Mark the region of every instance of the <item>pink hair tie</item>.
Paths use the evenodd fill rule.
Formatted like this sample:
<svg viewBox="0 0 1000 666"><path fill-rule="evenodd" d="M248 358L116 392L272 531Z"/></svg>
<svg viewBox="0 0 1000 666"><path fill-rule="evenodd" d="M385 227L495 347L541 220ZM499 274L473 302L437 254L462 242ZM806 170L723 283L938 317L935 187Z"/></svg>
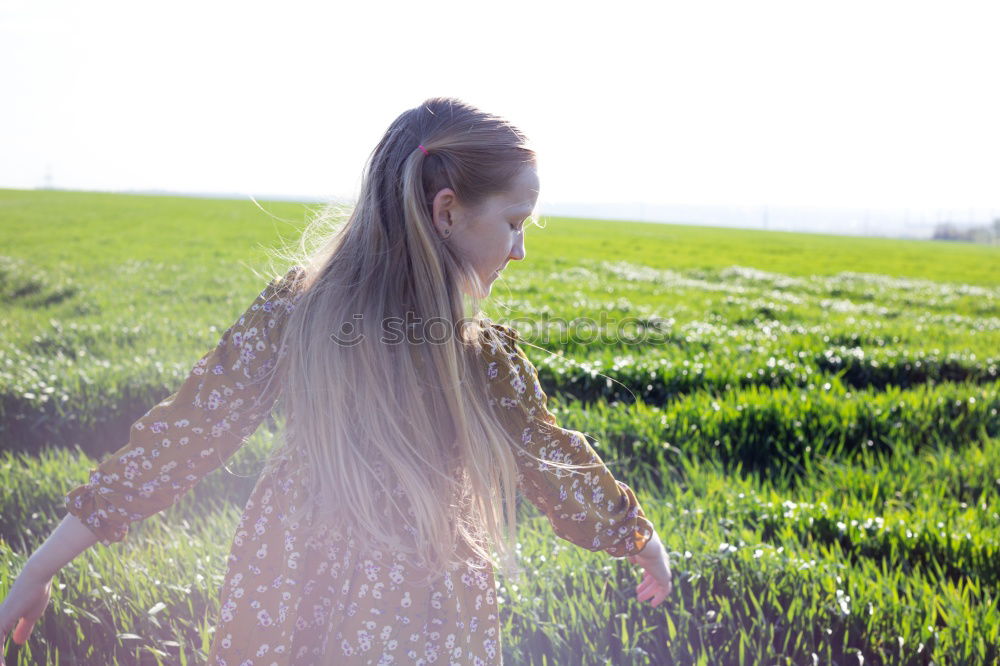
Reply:
<svg viewBox="0 0 1000 666"><path fill-rule="evenodd" d="M418 146L425 156L429 155L429 154L426 148L422 145L422 144Z"/></svg>

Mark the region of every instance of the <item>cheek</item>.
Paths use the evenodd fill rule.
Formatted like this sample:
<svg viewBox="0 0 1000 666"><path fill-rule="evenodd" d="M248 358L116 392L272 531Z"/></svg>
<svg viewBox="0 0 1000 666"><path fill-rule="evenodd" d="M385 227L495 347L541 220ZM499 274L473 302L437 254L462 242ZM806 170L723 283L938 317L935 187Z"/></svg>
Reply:
<svg viewBox="0 0 1000 666"><path fill-rule="evenodd" d="M470 254L478 261L490 263L494 261L497 256L503 254L508 251L509 245L509 238L498 234L493 234L481 238L470 250Z"/></svg>
<svg viewBox="0 0 1000 666"><path fill-rule="evenodd" d="M500 264L510 256L513 246L509 239L505 239L505 241L497 245L495 260L499 260Z"/></svg>

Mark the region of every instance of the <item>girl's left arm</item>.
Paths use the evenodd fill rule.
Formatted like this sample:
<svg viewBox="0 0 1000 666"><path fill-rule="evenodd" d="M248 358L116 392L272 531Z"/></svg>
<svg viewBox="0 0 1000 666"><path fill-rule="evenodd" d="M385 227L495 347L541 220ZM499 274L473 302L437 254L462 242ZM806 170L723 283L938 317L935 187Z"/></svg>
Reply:
<svg viewBox="0 0 1000 666"><path fill-rule="evenodd" d="M277 362L284 350L277 349L283 326L294 306L295 282L301 268L295 267L285 276L271 282L223 335L216 346L195 363L190 374L176 392L152 408L132 425L128 443L91 470L89 482L73 489L64 497L67 511L81 520L104 545L124 539L130 522L144 519L172 504L204 476L224 463L256 429L270 411L280 391L280 379L274 376Z"/></svg>

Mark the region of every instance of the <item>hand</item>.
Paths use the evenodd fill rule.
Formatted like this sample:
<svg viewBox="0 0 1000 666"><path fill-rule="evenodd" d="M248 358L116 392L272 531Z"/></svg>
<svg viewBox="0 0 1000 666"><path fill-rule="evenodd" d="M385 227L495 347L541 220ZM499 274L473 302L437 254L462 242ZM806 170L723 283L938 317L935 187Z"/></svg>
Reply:
<svg viewBox="0 0 1000 666"><path fill-rule="evenodd" d="M627 557L631 563L642 567L644 571L643 581L636 588L638 602L650 601L652 607L656 607L668 597L672 590L672 576L666 551L659 538L655 533L640 553Z"/></svg>
<svg viewBox="0 0 1000 666"><path fill-rule="evenodd" d="M23 646L32 631L36 622L47 607L51 595L52 577L38 576L32 568L26 566L14 582L6 598L0 606L0 666L4 666L3 650L8 633L12 631L13 642Z"/></svg>

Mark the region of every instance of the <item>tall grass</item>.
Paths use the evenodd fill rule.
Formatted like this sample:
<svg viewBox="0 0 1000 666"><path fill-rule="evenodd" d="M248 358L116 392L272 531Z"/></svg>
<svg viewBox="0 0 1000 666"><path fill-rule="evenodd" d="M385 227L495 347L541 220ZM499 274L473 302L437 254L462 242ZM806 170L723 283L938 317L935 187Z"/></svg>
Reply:
<svg viewBox="0 0 1000 666"><path fill-rule="evenodd" d="M967 245L549 218L545 230L528 230L528 261L510 265L488 305L488 314L521 330L561 426L584 431L618 477L633 485L671 553L677 590L657 611L635 602L636 571L624 561L574 548L556 538L532 505L522 502L519 550L529 575L499 582L505 659L514 664L981 664L1000 662L1000 605L998 595L1000 460L1000 249ZM0 594L5 593L24 560L62 516L61 499L100 457L125 443L130 423L173 390L262 286L253 272L267 247L295 235L309 209L298 204L265 204L269 217L249 202L0 190L0 541ZM125 543L94 547L60 572L51 607L24 648L7 652L12 664L193 664L203 662L210 644L226 554L236 522L281 422L280 416L173 507L133 527Z"/></svg>

